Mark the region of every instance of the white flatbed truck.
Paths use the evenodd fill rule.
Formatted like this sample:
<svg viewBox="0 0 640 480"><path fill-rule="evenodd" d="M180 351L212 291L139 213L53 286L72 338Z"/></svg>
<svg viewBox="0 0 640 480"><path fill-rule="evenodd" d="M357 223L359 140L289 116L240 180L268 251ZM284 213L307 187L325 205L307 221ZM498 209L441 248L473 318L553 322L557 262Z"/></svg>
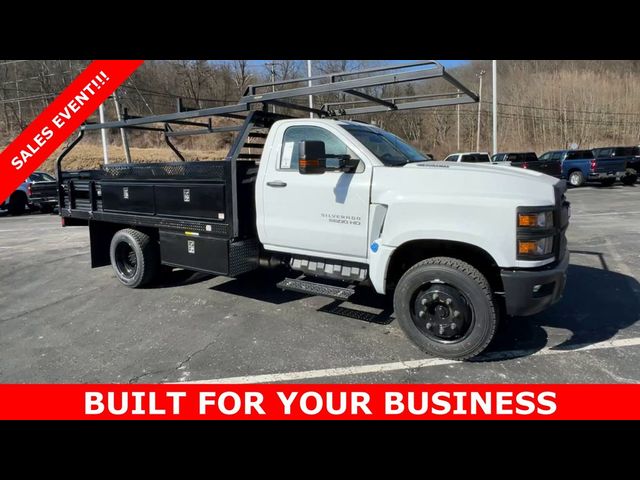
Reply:
<svg viewBox="0 0 640 480"><path fill-rule="evenodd" d="M439 63L432 61L310 78L319 84L305 87L308 78L275 83L281 90L272 93L273 83L251 86L237 105L87 125L58 159L59 202L63 225L89 225L93 268L111 264L119 281L130 287L141 287L153 281L163 265L234 277L262 268L286 268L290 275L277 285L284 289L347 300L356 285L368 285L381 295L393 295L395 316L409 339L427 353L444 358L467 359L481 354L493 339L500 315L524 316L538 313L561 299L569 258L565 236L570 214L563 180L524 169L498 169L491 165L434 162L396 136L375 126L346 119L360 114L476 102L478 97L450 76ZM97 170L66 172L60 167L65 156L88 130L115 128L158 130L183 161L171 138L182 135L215 133L234 129L239 133L225 161L106 165ZM369 92L376 86L442 78L455 86L455 92L393 99L376 97ZM311 94L343 92L361 98L339 108L310 109L292 100ZM193 120L214 115L237 119L243 123L235 127L217 127ZM268 111L269 106L314 112L318 118L294 118Z"/></svg>

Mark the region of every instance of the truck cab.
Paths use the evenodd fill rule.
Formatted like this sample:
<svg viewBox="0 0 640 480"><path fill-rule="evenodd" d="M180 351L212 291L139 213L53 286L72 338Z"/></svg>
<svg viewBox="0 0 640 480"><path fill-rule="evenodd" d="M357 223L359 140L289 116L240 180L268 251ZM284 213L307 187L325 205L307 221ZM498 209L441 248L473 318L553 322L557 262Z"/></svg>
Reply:
<svg viewBox="0 0 640 480"><path fill-rule="evenodd" d="M273 84L251 86L237 105L86 125L56 160L60 211L64 226L89 225L92 267L111 265L119 282L133 289L153 283L162 265L235 277L268 268L284 269L288 276L276 285L282 289L346 300L361 286L392 297L396 319L408 338L427 354L462 360L480 355L493 339L501 315L524 316L539 313L562 297L569 259L565 235L570 217L564 182L535 171L494 167L488 159L477 162L434 162L394 134L366 123L343 119L361 114L475 102L479 97L448 75L436 61L406 65L408 72L388 74L395 66L329 75L318 85L273 92ZM165 141L177 152L170 139L190 131L173 131L166 125L214 115L242 119L237 127L205 125L205 134L234 130L238 133L224 161L109 164L95 170L65 172L61 162L87 131L164 123ZM439 77L453 84L457 91L440 98L381 99L355 89ZM288 101L292 97L340 91L376 104L355 103L310 110L319 118L296 118L267 110L269 101L298 110L308 108ZM308 84L297 79L281 83Z"/></svg>
<svg viewBox="0 0 640 480"><path fill-rule="evenodd" d="M490 319L496 314L500 297L508 315L528 315L536 313L556 302L561 297L569 257L564 236L568 220L568 204L564 198L564 186L561 181L534 171L515 169L498 169L488 164L432 162L398 137L376 127L352 121L304 120L281 120L272 127L261 162L256 184L257 231L265 250L287 255L291 267L312 276L330 276L348 281L355 279L353 272L367 279L379 294L395 294L396 313L406 333L425 350L444 356L458 344L456 350L466 356L463 342L472 295L481 302L473 307ZM321 144L327 162L325 167L311 173L301 170L301 161L317 160L301 157L309 142ZM345 168L328 158L350 160L350 168ZM468 281L476 284L467 291L462 285Z"/></svg>

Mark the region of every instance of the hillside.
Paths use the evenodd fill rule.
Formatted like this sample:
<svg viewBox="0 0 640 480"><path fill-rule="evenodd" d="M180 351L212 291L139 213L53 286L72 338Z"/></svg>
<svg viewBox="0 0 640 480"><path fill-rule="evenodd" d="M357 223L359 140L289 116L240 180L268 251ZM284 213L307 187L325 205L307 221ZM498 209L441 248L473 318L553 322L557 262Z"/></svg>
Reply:
<svg viewBox="0 0 640 480"><path fill-rule="evenodd" d="M533 150L538 152L575 145L582 149L609 144L640 144L640 61L585 61L501 60L498 64L498 89L499 151ZM122 105L132 114L145 115L175 111L178 96L189 108L218 106L235 102L248 84L268 80L270 76L266 69L253 69L244 61L147 61L119 91ZM0 62L0 89L0 144L8 142L29 122L85 63L80 61L47 61ZM451 107L360 117L366 121L371 121L407 139L424 151L441 158L457 150L475 150L478 112L478 104L459 107ZM480 150L491 151L491 129L491 61L475 60L449 71L474 91L478 91L478 72L485 70L480 121ZM206 159L223 156L232 139L232 135L184 138L179 145L189 158ZM134 159L145 161L171 159L171 152L162 144L160 134L136 133L131 140ZM87 168L100 163L99 137L95 135L82 143L70 157L67 165ZM318 73L357 69L375 63L370 61L317 61L314 66ZM302 76L304 69L301 61L279 60L274 75L277 80ZM403 90L385 89L379 93L389 96L430 93L429 87L411 86ZM110 137L113 161L123 158L117 132L112 132ZM107 102L107 118L115 118L113 104ZM315 100L319 103L344 99L326 96ZM51 169L52 159L45 168Z"/></svg>

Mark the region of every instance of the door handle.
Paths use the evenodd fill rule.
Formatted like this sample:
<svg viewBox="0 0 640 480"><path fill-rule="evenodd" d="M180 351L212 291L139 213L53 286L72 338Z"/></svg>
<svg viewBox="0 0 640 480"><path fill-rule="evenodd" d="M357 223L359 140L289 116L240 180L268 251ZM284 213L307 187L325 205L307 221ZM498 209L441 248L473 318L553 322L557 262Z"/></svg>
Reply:
<svg viewBox="0 0 640 480"><path fill-rule="evenodd" d="M266 182L268 186L278 188L282 188L287 186L287 183L279 180L277 180L275 181Z"/></svg>

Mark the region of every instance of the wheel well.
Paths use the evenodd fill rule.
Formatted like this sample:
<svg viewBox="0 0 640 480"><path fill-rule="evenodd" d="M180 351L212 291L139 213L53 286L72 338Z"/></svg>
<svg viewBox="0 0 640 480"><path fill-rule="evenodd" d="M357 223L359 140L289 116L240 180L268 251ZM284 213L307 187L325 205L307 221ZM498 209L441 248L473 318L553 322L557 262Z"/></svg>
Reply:
<svg viewBox="0 0 640 480"><path fill-rule="evenodd" d="M415 240L406 243L397 248L391 257L386 279L387 291L392 290L406 271L412 266L424 259L439 256L445 256L455 258L468 263L478 269L486 277L494 291L503 291L500 269L491 255L484 250L476 246L462 242L439 240Z"/></svg>
<svg viewBox="0 0 640 480"><path fill-rule="evenodd" d="M111 241L116 232L123 229L132 228L141 231L157 241L159 237L159 232L157 228L147 228L133 225L96 221L89 221L91 257L92 268L110 265L110 247Z"/></svg>
<svg viewBox="0 0 640 480"><path fill-rule="evenodd" d="M10 197L10 202L12 198L23 197L25 201L25 203L28 203L28 198L27 194L23 191L22 190L18 190L14 192L13 192Z"/></svg>
<svg viewBox="0 0 640 480"><path fill-rule="evenodd" d="M575 168L570 169L568 172L568 174L570 174L577 171L582 173L581 169L577 168L573 167Z"/></svg>

